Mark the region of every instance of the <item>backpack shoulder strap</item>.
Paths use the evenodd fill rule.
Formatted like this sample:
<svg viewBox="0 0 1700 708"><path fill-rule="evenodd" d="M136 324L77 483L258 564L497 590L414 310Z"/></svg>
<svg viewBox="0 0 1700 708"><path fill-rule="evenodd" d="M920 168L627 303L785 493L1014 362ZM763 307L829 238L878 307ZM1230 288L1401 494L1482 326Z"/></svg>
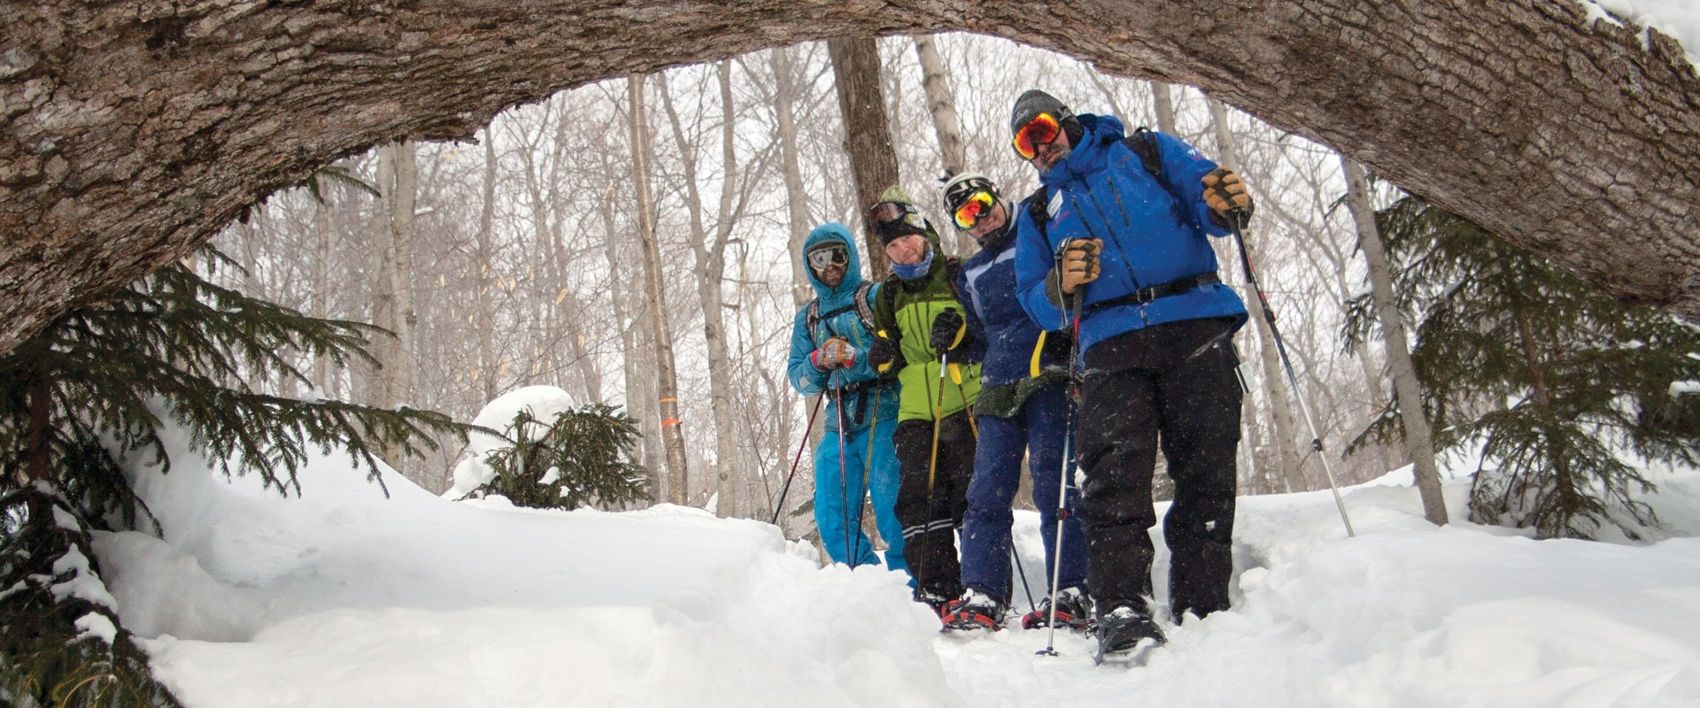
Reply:
<svg viewBox="0 0 1700 708"><path fill-rule="evenodd" d="M821 318L819 297L817 297L810 302L807 309L806 324L810 338L813 339Z"/></svg>
<svg viewBox="0 0 1700 708"><path fill-rule="evenodd" d="M874 283L865 280L858 288L853 297L853 302L866 332L871 336L877 333L877 328L874 322L873 307L869 300L869 295L873 288Z"/></svg>
<svg viewBox="0 0 1700 708"><path fill-rule="evenodd" d="M1046 223L1049 219L1046 203L1046 189L1041 185L1031 194L1022 200L1022 205L1028 212L1042 239L1046 237Z"/></svg>
<svg viewBox="0 0 1700 708"><path fill-rule="evenodd" d="M1155 133L1146 127L1142 126L1134 131L1133 135L1127 136L1122 142L1139 157L1145 169L1160 181L1164 181L1161 162L1161 157Z"/></svg>

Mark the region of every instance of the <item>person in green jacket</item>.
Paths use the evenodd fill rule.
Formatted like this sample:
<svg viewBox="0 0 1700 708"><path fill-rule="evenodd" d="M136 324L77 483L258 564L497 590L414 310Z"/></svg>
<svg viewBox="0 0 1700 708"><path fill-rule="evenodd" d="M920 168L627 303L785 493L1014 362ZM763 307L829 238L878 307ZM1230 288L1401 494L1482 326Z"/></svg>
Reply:
<svg viewBox="0 0 1700 708"><path fill-rule="evenodd" d="M881 372L896 371L901 385L897 428L893 440L901 471L895 514L902 525L906 557L915 582L915 598L939 611L963 593L954 533L962 522L975 454L975 433L969 411L980 388L979 364L985 343L968 333L953 283L961 262L940 252L940 236L902 189L893 185L867 213L867 221L882 244L894 272L884 280L874 306L874 323L878 331L868 359Z"/></svg>

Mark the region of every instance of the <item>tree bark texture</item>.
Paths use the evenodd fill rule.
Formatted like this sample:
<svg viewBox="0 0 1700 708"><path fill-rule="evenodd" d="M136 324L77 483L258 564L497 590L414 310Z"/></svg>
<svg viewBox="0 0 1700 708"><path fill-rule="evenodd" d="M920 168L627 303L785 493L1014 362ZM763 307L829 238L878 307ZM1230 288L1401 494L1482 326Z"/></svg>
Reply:
<svg viewBox="0 0 1700 708"><path fill-rule="evenodd" d="M409 141L393 145L394 163L393 197L390 203L390 231L394 262L390 287L394 300L393 331L395 335L393 363L386 363L385 380L391 402L398 404L412 401L412 373L416 367L413 362L414 342L413 332L417 317L413 298L415 214L417 207L417 171L416 146ZM392 465L400 469L399 459L391 458Z"/></svg>
<svg viewBox="0 0 1700 708"><path fill-rule="evenodd" d="M849 157L857 195L856 215L863 220L864 244L870 275L874 280L881 280L891 271L880 242L865 218L866 209L877 202L886 188L899 183L898 165L883 96L882 65L876 42L871 38L835 39L828 42L829 54L835 77L835 86L845 130L845 149Z"/></svg>
<svg viewBox="0 0 1700 708"><path fill-rule="evenodd" d="M1116 3L982 2L975 0L758 0L737 3L641 0L616 5L586 0L420 0L416 2L208 0L197 4L43 1L0 4L0 283L0 351L8 350L59 314L191 251L265 195L306 179L315 168L388 141L468 139L497 112L583 83L807 40L957 30L1001 36L1093 61L1103 71L1195 86L1274 125L1333 146L1400 186L1556 261L1623 300L1665 306L1700 320L1700 78L1674 40L1621 23L1591 19L1583 3L1530 0L1478 3L1425 0L1223 0L1207 3L1131 0Z"/></svg>
<svg viewBox="0 0 1700 708"><path fill-rule="evenodd" d="M1363 168L1351 159L1341 157L1348 188L1346 203L1356 225L1360 246L1365 256L1390 371L1395 391L1405 443L1414 466L1414 477L1423 504L1425 518L1436 525L1445 525L1448 521L1433 446L1431 428L1423 409L1420 387L1408 347L1406 330L1396 302L1390 265L1376 226Z"/></svg>

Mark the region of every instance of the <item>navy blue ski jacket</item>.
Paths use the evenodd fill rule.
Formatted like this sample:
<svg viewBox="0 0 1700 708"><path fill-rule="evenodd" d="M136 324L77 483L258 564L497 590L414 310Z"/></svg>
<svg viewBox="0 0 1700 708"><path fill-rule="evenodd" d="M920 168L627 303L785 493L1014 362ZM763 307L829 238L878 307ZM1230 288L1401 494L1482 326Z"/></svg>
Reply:
<svg viewBox="0 0 1700 708"><path fill-rule="evenodd" d="M983 388L1013 384L1031 376L1032 359L1041 331L1023 309L1016 296L1016 277L1015 210L1021 208L1015 203L1003 202L1010 220L1000 232L987 235L981 242L981 250L968 259L958 273L956 287L960 300L967 310L966 320L971 335L986 344L981 379ZM1058 369L1066 367L1066 350L1051 346L1041 356L1041 369ZM1051 337L1067 336L1054 333Z"/></svg>

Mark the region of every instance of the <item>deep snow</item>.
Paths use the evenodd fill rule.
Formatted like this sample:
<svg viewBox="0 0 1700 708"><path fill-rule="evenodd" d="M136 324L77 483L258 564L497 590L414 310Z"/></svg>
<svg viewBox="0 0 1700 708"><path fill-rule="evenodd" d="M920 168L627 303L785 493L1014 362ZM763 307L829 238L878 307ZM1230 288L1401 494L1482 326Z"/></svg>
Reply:
<svg viewBox="0 0 1700 708"><path fill-rule="evenodd" d="M1460 523L1437 529L1422 521L1416 492L1396 476L1346 491L1358 537L1348 540L1327 492L1242 498L1236 536L1235 610L1170 630L1171 640L1143 669L1093 667L1086 638L1060 632L1057 658L1035 656L1047 633L1012 629L988 636L944 636L926 610L908 600L903 579L878 568L819 568L813 548L784 541L773 526L668 505L628 514L518 510L498 500L454 504L389 474L389 500L338 456L317 459L302 472L302 498L283 498L247 477L227 483L172 435L173 473L137 468L139 490L166 527L165 540L141 533L100 534L95 547L125 624L141 636L158 674L191 706L543 706L570 705L815 706L1163 705L1170 706L1659 706L1700 704L1700 539L1700 473L1655 472L1664 492L1655 502L1672 538L1647 545L1533 540L1509 531ZM1043 582L1035 514L1018 514L1021 552L1036 593ZM1455 518L1461 518L1462 483L1448 487Z"/></svg>

